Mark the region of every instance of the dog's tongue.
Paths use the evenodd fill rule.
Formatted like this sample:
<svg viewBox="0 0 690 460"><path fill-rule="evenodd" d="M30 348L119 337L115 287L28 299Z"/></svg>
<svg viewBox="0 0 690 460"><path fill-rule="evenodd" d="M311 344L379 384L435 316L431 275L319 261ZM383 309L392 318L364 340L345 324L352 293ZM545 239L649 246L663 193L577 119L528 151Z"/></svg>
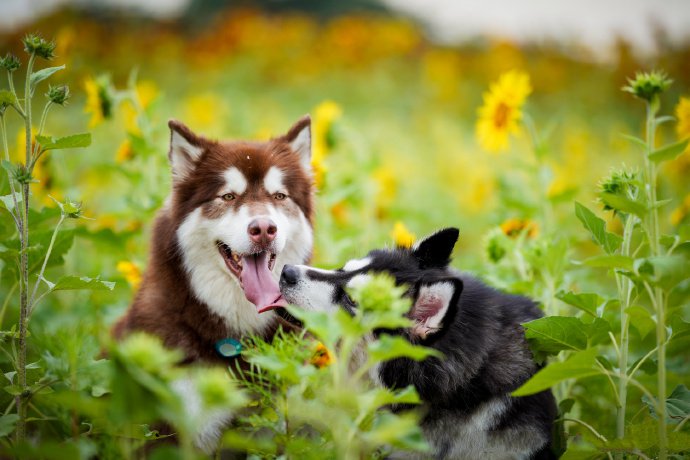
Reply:
<svg viewBox="0 0 690 460"><path fill-rule="evenodd" d="M268 267L268 251L243 257L242 284L246 298L255 305L260 313L286 304L281 294L278 284L274 279Z"/></svg>

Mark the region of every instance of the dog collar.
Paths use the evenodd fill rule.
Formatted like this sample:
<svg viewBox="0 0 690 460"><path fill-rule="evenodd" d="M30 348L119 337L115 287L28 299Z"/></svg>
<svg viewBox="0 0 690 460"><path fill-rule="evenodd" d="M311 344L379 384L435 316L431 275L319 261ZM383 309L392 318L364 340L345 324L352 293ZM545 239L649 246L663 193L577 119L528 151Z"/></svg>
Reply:
<svg viewBox="0 0 690 460"><path fill-rule="evenodd" d="M231 358L240 355L242 348L242 344L238 341L232 338L227 338L219 340L215 344L215 349L218 354L222 357L227 358Z"/></svg>

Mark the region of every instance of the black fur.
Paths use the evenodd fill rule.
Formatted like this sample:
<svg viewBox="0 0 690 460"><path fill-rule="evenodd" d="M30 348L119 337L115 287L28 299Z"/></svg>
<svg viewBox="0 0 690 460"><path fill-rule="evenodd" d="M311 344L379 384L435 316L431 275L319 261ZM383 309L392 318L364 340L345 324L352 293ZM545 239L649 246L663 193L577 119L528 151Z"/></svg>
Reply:
<svg viewBox="0 0 690 460"><path fill-rule="evenodd" d="M473 458L479 451L470 449L465 452L462 444L474 442L462 429L462 423L471 424L484 410L488 418L483 431L488 443L480 453L482 457L493 458L490 452L513 453L508 446L515 445L515 453L522 452L518 458L557 458L551 451L551 431L557 413L556 402L550 390L519 399L509 395L539 370L529 350L521 323L541 317L541 310L528 298L503 293L487 286L477 279L448 267L450 255L458 236L457 229L445 229L424 240L414 249L401 248L371 251L368 255L370 262L367 266L354 271L338 271L329 273L306 269L305 277L335 285L333 302L352 312L356 306L344 292L344 285L357 274L383 272L391 274L398 284L409 286L408 296L416 300L421 286L452 282L454 293L440 329L425 337L416 336L413 330L387 331L403 335L411 341L441 351L444 358L428 358L420 362L405 358L396 359L381 364L378 370L381 383L390 388L402 388L413 384L424 403L421 426L434 451L434 458ZM492 407L498 408L492 418Z"/></svg>

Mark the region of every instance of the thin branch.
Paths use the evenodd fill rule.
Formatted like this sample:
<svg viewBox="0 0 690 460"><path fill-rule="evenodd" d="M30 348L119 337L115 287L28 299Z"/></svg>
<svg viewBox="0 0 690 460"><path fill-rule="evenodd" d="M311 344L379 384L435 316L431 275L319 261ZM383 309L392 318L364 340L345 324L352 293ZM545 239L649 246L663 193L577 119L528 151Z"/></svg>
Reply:
<svg viewBox="0 0 690 460"><path fill-rule="evenodd" d="M571 422L579 424L588 429L596 438L605 443L609 443L608 442L607 438L599 433L596 429L589 424L579 419L567 418L561 419L565 422Z"/></svg>
<svg viewBox="0 0 690 460"><path fill-rule="evenodd" d="M46 253L42 267L34 286L29 302L28 309L29 307L29 316L33 310L33 306L35 297L39 286L43 278L44 273L49 259L52 252L55 241L60 227L64 221L65 217L65 213L61 213L60 219L57 224L52 235L50 243L48 249Z"/></svg>
<svg viewBox="0 0 690 460"><path fill-rule="evenodd" d="M658 347L656 347L649 352L638 362L629 375L631 379L634 375L639 369L644 362L645 361L656 352Z"/></svg>

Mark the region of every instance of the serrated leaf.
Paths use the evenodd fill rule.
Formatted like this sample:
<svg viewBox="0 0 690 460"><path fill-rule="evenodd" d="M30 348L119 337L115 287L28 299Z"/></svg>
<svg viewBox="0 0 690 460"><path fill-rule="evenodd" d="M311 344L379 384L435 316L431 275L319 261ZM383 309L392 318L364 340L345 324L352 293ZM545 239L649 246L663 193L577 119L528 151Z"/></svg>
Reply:
<svg viewBox="0 0 690 460"><path fill-rule="evenodd" d="M671 423L678 423L690 415L690 391L686 386L681 384L676 387L666 400L666 409L667 421ZM655 404L644 395L641 400L648 406L650 413L653 417L657 418Z"/></svg>
<svg viewBox="0 0 690 460"><path fill-rule="evenodd" d="M687 139L671 144L655 150L648 155L649 159L654 162L657 163L664 161L673 159L685 151L690 141L690 139Z"/></svg>
<svg viewBox="0 0 690 460"><path fill-rule="evenodd" d="M530 344L530 348L534 351L544 352L550 354L556 354L563 350L584 350L587 346L587 329L584 323L579 319L574 317L558 316L550 316L523 323L525 330L525 335Z"/></svg>
<svg viewBox="0 0 690 460"><path fill-rule="evenodd" d="M595 368L596 350L593 348L574 353L565 361L551 363L537 373L523 385L512 393L512 396L527 396L545 390L562 381L572 379L578 379L593 376L600 374L599 370Z"/></svg>
<svg viewBox="0 0 690 460"><path fill-rule="evenodd" d="M10 434L14 431L16 423L19 419L19 416L16 414L8 414L0 416L0 437L8 436Z"/></svg>
<svg viewBox="0 0 690 460"><path fill-rule="evenodd" d="M605 230L605 221L597 216L590 210L578 202L575 202L575 212L577 217L588 231L590 232L595 242L599 245L609 254L613 253L617 249L619 248L622 241L621 237Z"/></svg>
<svg viewBox="0 0 690 460"><path fill-rule="evenodd" d="M36 85L42 81L48 78L55 73L65 68L65 64L60 66L44 68L32 73L30 79L30 85L32 92Z"/></svg>
<svg viewBox="0 0 690 460"><path fill-rule="evenodd" d="M556 294L556 298L593 316L598 316L597 309L605 303L605 300L596 293L581 293L577 294L572 292L567 292L561 291Z"/></svg>
<svg viewBox="0 0 690 460"><path fill-rule="evenodd" d="M599 196L602 201L611 208L623 212L630 214L633 214L643 219L647 211L647 206L642 202L643 198L641 194L638 200L640 201L635 201L625 196L603 192Z"/></svg>
<svg viewBox="0 0 690 460"><path fill-rule="evenodd" d="M51 291L70 290L112 290L116 286L114 282L100 280L99 278L95 278L72 276L62 276L55 284L52 288Z"/></svg>
<svg viewBox="0 0 690 460"><path fill-rule="evenodd" d="M36 141L40 144L42 151L74 148L81 148L88 147L91 143L91 133L82 133L58 138L54 138L50 136L37 136Z"/></svg>
<svg viewBox="0 0 690 460"><path fill-rule="evenodd" d="M632 270L634 261L634 259L628 256L616 255L603 255L601 256L595 256L580 262L585 265L592 267L615 269Z"/></svg>
<svg viewBox="0 0 690 460"><path fill-rule="evenodd" d="M419 361L431 356L440 358L443 355L438 351L430 348L414 345L403 338L398 336L393 336L385 334L380 336L378 340L371 342L367 345L367 353L370 361L379 362L401 357L406 357L414 360Z"/></svg>

